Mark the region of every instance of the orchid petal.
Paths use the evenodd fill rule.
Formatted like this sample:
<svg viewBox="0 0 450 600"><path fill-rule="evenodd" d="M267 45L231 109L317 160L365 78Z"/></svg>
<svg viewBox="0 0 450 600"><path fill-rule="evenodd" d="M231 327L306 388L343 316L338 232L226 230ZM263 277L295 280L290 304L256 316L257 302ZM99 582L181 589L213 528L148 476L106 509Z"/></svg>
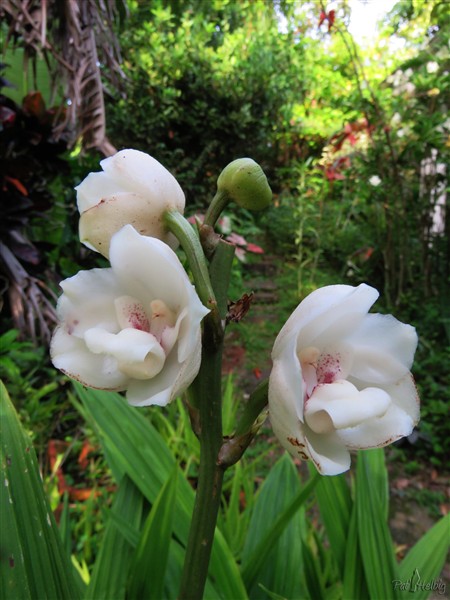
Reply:
<svg viewBox="0 0 450 600"><path fill-rule="evenodd" d="M158 239L141 236L128 224L112 238L110 250L110 259L115 273L124 289L129 290L131 295L144 302L146 297L161 299L170 309L176 313L180 312L180 333L179 358L181 362L192 352L195 345L195 338L194 329L190 324L199 324L209 310L203 306L196 293L175 253L165 244ZM146 258L151 251L153 260L149 262ZM186 312L182 314L181 307L185 307Z"/></svg>
<svg viewBox="0 0 450 600"><path fill-rule="evenodd" d="M90 173L75 189L77 192L77 206L80 213L81 214L110 197L125 191L127 190L119 187L117 183L113 181L105 173L101 172L102 173Z"/></svg>
<svg viewBox="0 0 450 600"><path fill-rule="evenodd" d="M356 375L360 380L371 383L386 384L397 381L405 375L412 366L414 354L417 346L417 335L413 327L402 323L390 315L371 314L366 316L359 328L350 335L344 343L345 346L351 348L354 358L350 375Z"/></svg>
<svg viewBox="0 0 450 600"><path fill-rule="evenodd" d="M276 339L273 350L273 356L277 356L281 352L284 345L289 343L290 336L298 340L298 348L310 346L318 346L317 340L329 344L339 341L339 333L347 330L349 326L353 328L358 324L378 297L378 292L372 288L363 284L355 288L345 285L339 285L327 286L314 291L302 301L286 322ZM329 336L330 327L332 327L331 335ZM300 330L302 335L298 337Z"/></svg>
<svg viewBox="0 0 450 600"><path fill-rule="evenodd" d="M305 437L307 444L307 452L321 475L337 475L348 470L351 463L350 453L340 438L337 433L321 434L317 434L307 427L305 427Z"/></svg>
<svg viewBox="0 0 450 600"><path fill-rule="evenodd" d="M345 380L341 380L330 384L321 384L317 386L305 406L305 419L310 428L317 433L329 433L336 429L354 427L364 421L383 416L386 412L391 402L389 394L378 388L367 388L360 391L352 384Z"/></svg>
<svg viewBox="0 0 450 600"><path fill-rule="evenodd" d="M110 241L113 235L125 225L131 224L142 234L158 238L173 247L178 246L178 239L164 226L163 217L166 211L183 212L185 205L184 193L173 175L152 157L140 151L127 149L101 161L103 172L89 174L77 188L77 202L80 213L79 232L82 243L108 258Z"/></svg>
<svg viewBox="0 0 450 600"><path fill-rule="evenodd" d="M129 379L127 375L118 370L118 363L114 357L105 355L97 355L87 351L85 344L83 340L67 333L64 327L60 326L55 330L50 347L50 353L54 366L71 378L89 387L99 389L120 391L126 389Z"/></svg>
<svg viewBox="0 0 450 600"><path fill-rule="evenodd" d="M105 174L111 178L118 186L145 197L150 195L152 199L168 205L165 208L183 211L185 203L184 193L176 180L170 172L151 156L143 152L131 149L121 150L116 154L101 161L100 164Z"/></svg>
<svg viewBox="0 0 450 600"><path fill-rule="evenodd" d="M134 405L167 404L188 387L198 373L201 359L201 320L210 311L203 306L175 253L160 240L139 235L130 224L111 237L111 268L81 272L61 284L64 292L58 303L58 315L61 323L52 340L51 353L54 364L70 376L88 386L103 389L127 390L127 400Z"/></svg>
<svg viewBox="0 0 450 600"><path fill-rule="evenodd" d="M162 370L165 360L165 353L157 340L152 334L132 328L126 328L116 334L112 334L99 328L92 328L85 333L86 347L95 354L104 354L114 356L117 360L119 370L130 377L138 379L145 379L152 378Z"/></svg>

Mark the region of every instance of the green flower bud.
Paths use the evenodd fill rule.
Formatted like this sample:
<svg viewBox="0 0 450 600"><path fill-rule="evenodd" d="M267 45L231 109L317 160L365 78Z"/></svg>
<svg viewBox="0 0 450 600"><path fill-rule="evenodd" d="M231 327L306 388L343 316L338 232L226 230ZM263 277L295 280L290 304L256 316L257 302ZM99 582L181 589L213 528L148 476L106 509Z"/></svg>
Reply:
<svg viewBox="0 0 450 600"><path fill-rule="evenodd" d="M217 182L218 192L225 193L236 203L243 208L256 211L264 209L268 207L272 200L272 193L266 177L261 167L253 160L249 158L240 158L227 165L220 175Z"/></svg>

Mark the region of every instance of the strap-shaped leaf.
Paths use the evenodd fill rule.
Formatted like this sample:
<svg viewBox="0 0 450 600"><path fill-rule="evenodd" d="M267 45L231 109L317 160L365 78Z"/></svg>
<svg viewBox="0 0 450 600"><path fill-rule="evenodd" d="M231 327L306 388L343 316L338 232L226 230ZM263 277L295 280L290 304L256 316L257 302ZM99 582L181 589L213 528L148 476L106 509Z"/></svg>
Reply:
<svg viewBox="0 0 450 600"><path fill-rule="evenodd" d="M383 452L377 450L359 451L357 465L356 492L355 504L359 546L361 553L365 576L370 597L374 599L394 600L397 596L392 582L398 578L392 540L388 526L386 516L385 465L378 455L375 459L369 456L371 452Z"/></svg>
<svg viewBox="0 0 450 600"><path fill-rule="evenodd" d="M104 449L106 458L112 469L116 479L120 480L126 473L150 503L154 503L162 487L172 472L176 462L161 436L139 410L128 405L122 396L114 393L88 389L76 384L75 389L82 402L84 415L89 421L98 435ZM237 598L245 600L247 596L236 562L220 531L216 530L209 571L214 586L221 598L233 600ZM182 544L186 545L194 502L194 492L186 479L180 478L178 484L178 491L175 504L173 531Z"/></svg>
<svg viewBox="0 0 450 600"><path fill-rule="evenodd" d="M0 577L0 597L6 600L51 598L74 600L81 597L81 582L76 576L68 555L64 549L60 535L44 491L32 442L22 427L4 386L0 381L0 430L2 475L0 485L1 560Z"/></svg>
<svg viewBox="0 0 450 600"><path fill-rule="evenodd" d="M175 469L159 494L147 518L131 564L127 594L127 600L139 600L143 598L150 600L159 600L164 597L164 584L171 540L172 536L173 519L176 495L178 473Z"/></svg>
<svg viewBox="0 0 450 600"><path fill-rule="evenodd" d="M344 474L338 476L321 478L316 488L316 496L318 500L320 511L326 530L330 545L337 562L342 578L344 575L345 557L348 538L349 527L353 503L351 499L350 490Z"/></svg>
<svg viewBox="0 0 450 600"><path fill-rule="evenodd" d="M357 523L356 507L354 504L350 519L345 550L345 565L343 573L343 598L348 599L369 600L369 593L367 587L358 538Z"/></svg>
<svg viewBox="0 0 450 600"><path fill-rule="evenodd" d="M248 588L250 598L266 598L260 588L260 584L275 593L287 597L298 597L301 590L301 581L303 561L302 544L305 526L304 515L299 513L288 523L277 541L272 544L252 586ZM261 542L270 530L273 524L273 517L282 513L293 499L297 496L301 488L298 472L289 456L285 453L272 469L262 486L257 496L249 525L242 559L244 571L248 568L249 561Z"/></svg>
<svg viewBox="0 0 450 600"><path fill-rule="evenodd" d="M414 600L426 600L433 590L437 594L442 594L442 588L437 587L441 583L438 579L444 565L449 548L450 538L450 513L437 522L411 549L400 564L398 571L398 581L394 584L399 592L400 598L414 598Z"/></svg>
<svg viewBox="0 0 450 600"><path fill-rule="evenodd" d="M140 529L145 498L128 476L124 475L121 481L112 506L110 519L108 523L86 595L86 600L121 600L125 598L128 574L135 546L132 542L134 532ZM124 523L124 527L120 527L120 523ZM113 516L117 514L117 521Z"/></svg>

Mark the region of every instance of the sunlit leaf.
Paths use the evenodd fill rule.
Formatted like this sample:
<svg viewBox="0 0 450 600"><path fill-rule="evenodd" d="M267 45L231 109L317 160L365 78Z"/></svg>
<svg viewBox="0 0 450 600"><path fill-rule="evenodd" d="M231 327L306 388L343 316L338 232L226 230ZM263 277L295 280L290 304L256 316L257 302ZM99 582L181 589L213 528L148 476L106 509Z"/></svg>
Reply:
<svg viewBox="0 0 450 600"><path fill-rule="evenodd" d="M85 596L86 600L108 600L112 598L116 600L125 599L127 578L135 545L132 542L132 532L139 531L143 512L144 497L127 475L121 481L112 506L110 519L107 525L88 589ZM112 516L116 515L124 525L123 529Z"/></svg>

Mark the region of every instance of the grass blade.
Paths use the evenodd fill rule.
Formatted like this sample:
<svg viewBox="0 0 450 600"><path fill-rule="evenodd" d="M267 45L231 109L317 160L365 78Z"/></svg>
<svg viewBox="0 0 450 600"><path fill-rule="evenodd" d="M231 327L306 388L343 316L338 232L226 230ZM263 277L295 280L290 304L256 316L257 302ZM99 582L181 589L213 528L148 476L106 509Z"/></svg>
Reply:
<svg viewBox="0 0 450 600"><path fill-rule="evenodd" d="M316 488L316 495L318 502L321 516L323 520L332 551L337 563L342 579L344 575L345 557L348 538L348 533L353 503L351 499L350 490L345 475L330 477L322 477L319 482Z"/></svg>
<svg viewBox="0 0 450 600"><path fill-rule="evenodd" d="M367 587L362 560L359 544L358 536L356 507L354 506L351 514L345 551L345 566L342 577L343 589L343 599L353 599L364 600L369 599L369 593Z"/></svg>

